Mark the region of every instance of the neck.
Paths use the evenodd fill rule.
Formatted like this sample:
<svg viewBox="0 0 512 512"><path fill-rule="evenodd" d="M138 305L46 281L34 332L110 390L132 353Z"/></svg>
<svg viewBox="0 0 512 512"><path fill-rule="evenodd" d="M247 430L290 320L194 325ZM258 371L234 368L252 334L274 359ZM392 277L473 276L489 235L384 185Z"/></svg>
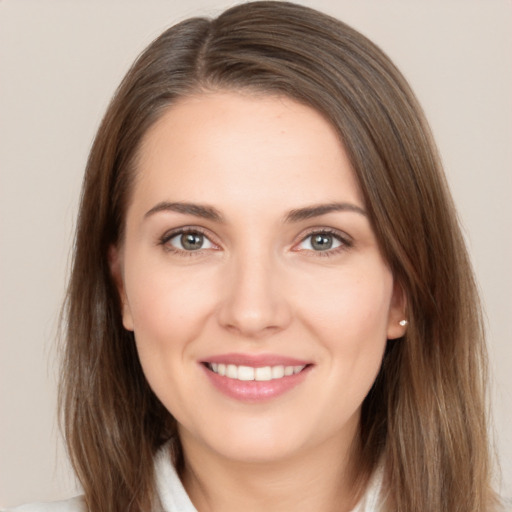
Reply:
<svg viewBox="0 0 512 512"><path fill-rule="evenodd" d="M323 445L282 460L267 462L253 462L226 460L217 454L203 448L197 450L193 443L187 442L186 435L182 437L185 456L185 464L182 476L183 483L198 512L232 512L236 511L253 512L264 510L268 512L302 512L314 510L320 512L342 512L351 510L356 504L358 497L355 485L357 474L351 447L341 443L336 439L327 440Z"/></svg>

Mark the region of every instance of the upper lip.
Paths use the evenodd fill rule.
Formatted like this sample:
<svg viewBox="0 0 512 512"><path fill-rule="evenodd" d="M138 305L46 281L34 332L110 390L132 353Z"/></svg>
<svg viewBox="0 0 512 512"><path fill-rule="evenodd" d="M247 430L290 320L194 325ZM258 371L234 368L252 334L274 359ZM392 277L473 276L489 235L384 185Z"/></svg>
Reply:
<svg viewBox="0 0 512 512"><path fill-rule="evenodd" d="M229 353L207 357L201 360L202 363L233 364L239 366L259 367L272 366L304 366L312 363L309 361L292 357L274 354L253 354Z"/></svg>

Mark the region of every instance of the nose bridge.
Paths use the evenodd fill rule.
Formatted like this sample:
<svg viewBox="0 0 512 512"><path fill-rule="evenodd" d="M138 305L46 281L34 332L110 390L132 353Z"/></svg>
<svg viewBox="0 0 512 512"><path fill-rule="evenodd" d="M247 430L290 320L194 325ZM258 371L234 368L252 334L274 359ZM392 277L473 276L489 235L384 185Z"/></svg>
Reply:
<svg viewBox="0 0 512 512"><path fill-rule="evenodd" d="M228 269L225 284L224 297L219 315L220 322L226 327L246 336L256 337L285 328L290 319L290 312L284 291L281 286L280 272L278 259L269 248L261 245L252 244L239 251L228 263Z"/></svg>

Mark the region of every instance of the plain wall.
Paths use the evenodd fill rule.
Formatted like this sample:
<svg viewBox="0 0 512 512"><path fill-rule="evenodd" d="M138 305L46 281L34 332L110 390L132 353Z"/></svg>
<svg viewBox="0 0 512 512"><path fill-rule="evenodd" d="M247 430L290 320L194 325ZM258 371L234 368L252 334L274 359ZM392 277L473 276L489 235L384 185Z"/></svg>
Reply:
<svg viewBox="0 0 512 512"><path fill-rule="evenodd" d="M116 1L0 0L0 461L0 506L9 506L25 501L58 499L77 492L56 423L56 328L64 290L82 174L92 138L114 89L138 53L167 26L192 15L215 15L234 2L216 0L158 1ZM512 497L512 315L512 94L512 3L507 0L387 0L305 0L300 2L335 15L366 34L387 52L410 81L424 107L438 142L474 263L488 317L497 449L502 465L502 494Z"/></svg>

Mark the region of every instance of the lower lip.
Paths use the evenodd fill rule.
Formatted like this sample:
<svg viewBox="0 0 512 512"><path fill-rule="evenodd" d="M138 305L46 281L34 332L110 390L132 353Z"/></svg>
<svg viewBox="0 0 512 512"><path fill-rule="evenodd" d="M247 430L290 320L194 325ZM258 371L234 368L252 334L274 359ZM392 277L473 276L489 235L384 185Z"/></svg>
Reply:
<svg viewBox="0 0 512 512"><path fill-rule="evenodd" d="M299 373L277 379L266 381L243 381L222 376L210 370L206 366L202 365L207 376L215 387L224 394L231 398L241 401L250 402L260 402L267 401L282 395L289 391L301 383L305 379L312 366L307 366Z"/></svg>

